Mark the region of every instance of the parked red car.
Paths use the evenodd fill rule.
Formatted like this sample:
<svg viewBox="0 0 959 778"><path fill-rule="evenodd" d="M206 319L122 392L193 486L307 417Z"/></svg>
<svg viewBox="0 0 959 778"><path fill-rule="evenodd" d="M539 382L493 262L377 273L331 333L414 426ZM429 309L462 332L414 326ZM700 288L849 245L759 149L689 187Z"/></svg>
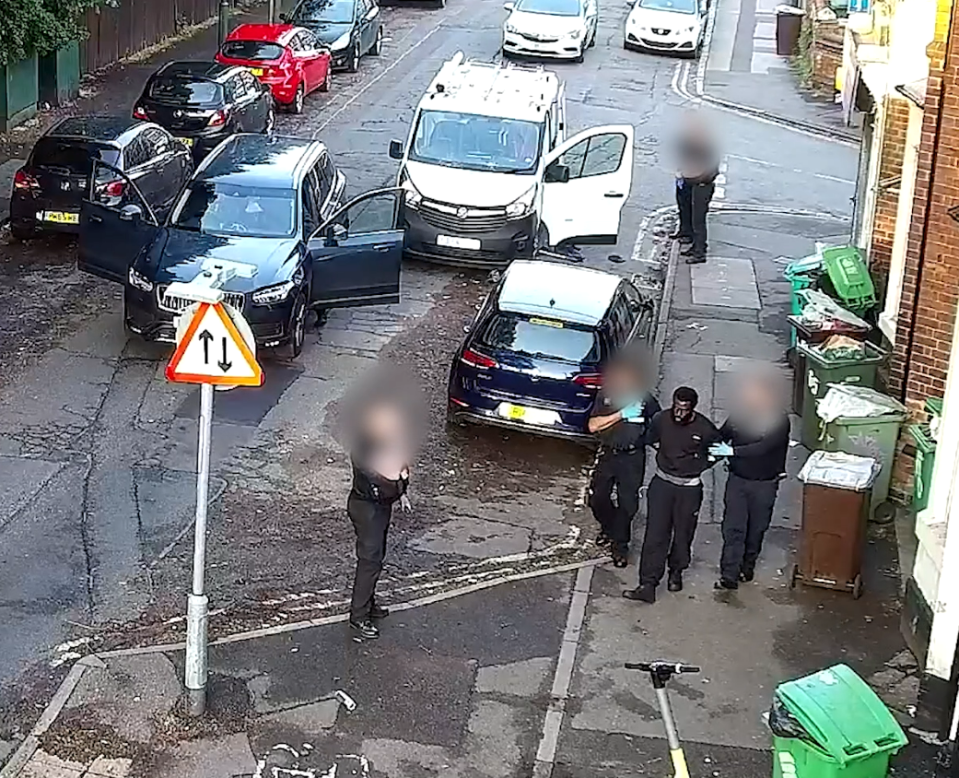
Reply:
<svg viewBox="0 0 959 778"><path fill-rule="evenodd" d="M286 24L244 24L232 31L216 56L217 61L224 64L245 66L264 83L270 86L276 103L295 113L302 112L306 95L318 89L325 92L330 89L331 67L331 53L308 29Z"/></svg>

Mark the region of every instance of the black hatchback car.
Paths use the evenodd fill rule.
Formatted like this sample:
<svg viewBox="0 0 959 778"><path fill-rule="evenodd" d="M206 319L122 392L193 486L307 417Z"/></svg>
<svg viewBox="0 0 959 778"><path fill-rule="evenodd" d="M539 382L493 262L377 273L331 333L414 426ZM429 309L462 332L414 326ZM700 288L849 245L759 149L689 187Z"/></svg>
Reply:
<svg viewBox="0 0 959 778"><path fill-rule="evenodd" d="M101 202L96 193L82 205L78 268L124 285L124 320L128 329L149 340L174 341L176 318L191 302L167 294L171 282L189 282L213 266L233 265L237 275L223 288L226 302L242 313L261 347L288 345L294 358L302 349L309 309L397 303L404 238L401 189L388 189L367 193L341 206L345 179L334 167L324 144L316 140L243 134L226 141L200 165L165 222L157 219L148 202L131 185L120 202Z"/></svg>
<svg viewBox="0 0 959 778"><path fill-rule="evenodd" d="M15 173L10 203L10 228L14 238L28 239L42 232L77 233L79 229L81 202L89 187L94 161L101 161L124 173L151 199L158 214L164 218L194 168L190 151L161 127L120 116L85 116L66 118L49 129L36 143L25 165ZM120 197L123 183L104 168L105 177L97 183L104 197Z"/></svg>
<svg viewBox="0 0 959 778"><path fill-rule="evenodd" d="M158 123L194 150L195 158L199 161L223 140L237 133L271 133L275 124L275 106L270 87L262 83L245 67L205 62L178 61L168 63L150 77L134 109L133 118Z"/></svg>
<svg viewBox="0 0 959 778"><path fill-rule="evenodd" d="M361 57L366 54L377 56L382 52L384 33L382 18L377 0L300 0L292 12L282 17L288 23L309 29L322 44L330 48L332 55L332 64L334 68L358 72Z"/></svg>

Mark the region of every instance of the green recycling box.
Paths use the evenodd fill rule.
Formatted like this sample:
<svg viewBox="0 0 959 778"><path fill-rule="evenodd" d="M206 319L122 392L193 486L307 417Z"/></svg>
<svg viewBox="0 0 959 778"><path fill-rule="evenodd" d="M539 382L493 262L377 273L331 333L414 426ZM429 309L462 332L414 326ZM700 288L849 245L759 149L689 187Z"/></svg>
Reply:
<svg viewBox="0 0 959 778"><path fill-rule="evenodd" d="M828 384L850 383L873 388L876 382L877 368L886 358L886 353L870 343L865 344L866 354L863 358L829 360L824 358L819 350L807 343L800 341L797 345L797 353L805 358L805 385L802 410L801 443L810 450L822 449L822 431L819 417L816 411L816 402L823 397L828 390Z"/></svg>
<svg viewBox="0 0 959 778"><path fill-rule="evenodd" d="M814 287L818 278L822 273L822 255L815 254L810 256L791 262L784 271L784 275L791 285L791 314L798 316L803 313L803 304L799 294L801 290ZM791 328L790 339L790 346L795 347L797 340L797 333L795 328Z"/></svg>
<svg viewBox="0 0 959 778"><path fill-rule="evenodd" d="M790 717L792 725L803 733L803 737L784 737L777 734L772 722L773 736L774 778L884 778L888 773L889 759L908 743L906 736L892 715L875 693L852 669L845 665L837 665L806 677L780 685L776 692L777 699Z"/></svg>

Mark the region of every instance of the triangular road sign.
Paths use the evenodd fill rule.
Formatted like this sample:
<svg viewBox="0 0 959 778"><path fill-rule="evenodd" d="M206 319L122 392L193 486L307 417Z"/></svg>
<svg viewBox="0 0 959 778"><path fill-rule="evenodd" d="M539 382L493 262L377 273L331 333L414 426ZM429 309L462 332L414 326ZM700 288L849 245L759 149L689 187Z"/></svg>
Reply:
<svg viewBox="0 0 959 778"><path fill-rule="evenodd" d="M250 348L226 309L222 304L201 303L197 308L166 369L166 376L170 381L223 386L259 386L263 384L263 372Z"/></svg>

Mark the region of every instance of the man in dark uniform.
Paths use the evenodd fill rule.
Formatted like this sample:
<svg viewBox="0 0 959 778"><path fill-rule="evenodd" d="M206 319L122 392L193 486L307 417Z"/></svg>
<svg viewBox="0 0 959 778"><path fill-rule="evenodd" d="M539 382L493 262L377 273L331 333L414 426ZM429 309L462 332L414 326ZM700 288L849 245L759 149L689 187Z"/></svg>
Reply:
<svg viewBox="0 0 959 778"><path fill-rule="evenodd" d="M784 476L790 440L790 423L772 376L757 376L747 381L740 392L740 406L719 431L724 442L713 447L712 455L727 457L729 473L724 496L725 507L722 525L723 543L720 580L715 584L718 590L735 590L739 583L752 581L765 534L770 525L780 482Z"/></svg>
<svg viewBox="0 0 959 778"><path fill-rule="evenodd" d="M609 366L604 377L604 387L598 394L588 422L588 429L600 440L600 450L590 487L590 506L600 527L597 544L610 547L614 566L621 568L627 567L629 547L632 537L632 521L639 509L639 493L644 483L646 456L646 432L648 421L661 410L658 401L649 392L640 367L621 357Z"/></svg>
<svg viewBox="0 0 959 778"><path fill-rule="evenodd" d="M679 228L672 236L685 244L681 252L685 256L687 264L698 264L706 261L707 246L707 215L715 189L715 181L719 173L718 155L705 121L696 113L692 112L687 115L686 125L680 137L679 148L680 163L676 181L676 192L679 215Z"/></svg>
<svg viewBox="0 0 959 778"><path fill-rule="evenodd" d="M375 590L383 567L393 506L398 500L406 513L411 510L407 494L410 478L408 453L404 449L403 421L399 409L386 401L372 405L365 415L352 456L353 482L347 505L349 515L355 529L357 562L352 593L349 624L358 640L376 639L380 633L374 621L388 616L388 610L375 602Z"/></svg>
<svg viewBox="0 0 959 778"><path fill-rule="evenodd" d="M702 474L716 462L709 452L709 448L720 441L719 431L711 421L696 411L699 396L691 387L680 387L674 392L672 407L656 415L650 425L646 442L657 447L656 473L648 487L646 529L641 553L638 588L623 592L625 598L650 603L655 602L656 590L668 566L668 590L679 593L683 587L682 574L690 563L692 546L703 496Z"/></svg>

